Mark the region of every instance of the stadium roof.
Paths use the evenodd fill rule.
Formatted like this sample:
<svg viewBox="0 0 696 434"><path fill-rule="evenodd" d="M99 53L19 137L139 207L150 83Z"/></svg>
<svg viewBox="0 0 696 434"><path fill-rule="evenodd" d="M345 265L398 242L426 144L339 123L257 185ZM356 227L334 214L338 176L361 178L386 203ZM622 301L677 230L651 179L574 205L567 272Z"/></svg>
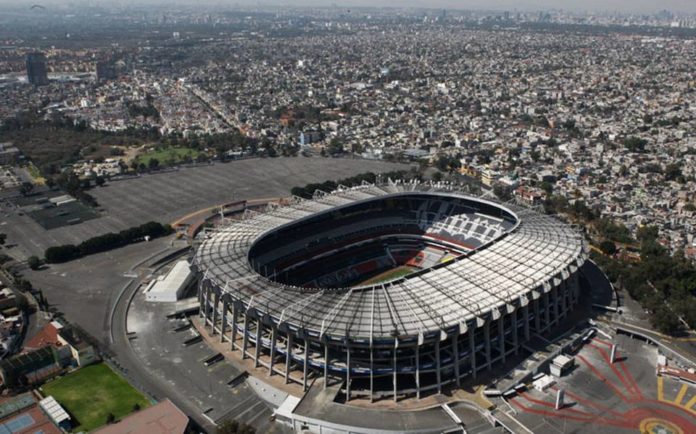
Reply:
<svg viewBox="0 0 696 434"><path fill-rule="evenodd" d="M445 184L391 183L387 185L366 185L350 188L342 188L331 194L317 193L312 201L295 198L292 203L260 213L247 211L244 220L223 227L211 235L198 249L194 263L207 278L225 290L233 302L241 303L260 317L270 318L280 325L304 330L310 335L335 339L388 339L429 335L458 328L463 332L470 323L509 312L517 306L523 306L559 284L582 265L588 255L583 235L571 226L533 210L510 204L497 204L517 215L519 222L513 229L473 252L427 272L365 290L358 288L332 289L313 289L293 287L268 280L253 270L248 261L248 252L251 245L265 233L295 220L335 207L391 195L416 193L462 197L469 200L493 203L489 200L468 196L454 187Z"/></svg>

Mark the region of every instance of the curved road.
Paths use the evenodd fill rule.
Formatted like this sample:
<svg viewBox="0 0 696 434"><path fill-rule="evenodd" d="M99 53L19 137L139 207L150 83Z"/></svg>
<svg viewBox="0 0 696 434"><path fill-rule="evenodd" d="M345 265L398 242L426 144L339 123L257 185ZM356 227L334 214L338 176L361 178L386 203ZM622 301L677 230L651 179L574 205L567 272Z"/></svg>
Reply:
<svg viewBox="0 0 696 434"><path fill-rule="evenodd" d="M120 294L111 312L109 329L112 340L110 347L111 352L116 355L112 362L117 365L125 376L138 388L146 392L153 398L159 400L168 398L207 432L215 432L215 424L201 415L199 410L189 400L181 396L180 392L167 383L159 380L149 371L145 364L134 352L127 335L127 321L129 306L140 285L139 279L133 279Z"/></svg>

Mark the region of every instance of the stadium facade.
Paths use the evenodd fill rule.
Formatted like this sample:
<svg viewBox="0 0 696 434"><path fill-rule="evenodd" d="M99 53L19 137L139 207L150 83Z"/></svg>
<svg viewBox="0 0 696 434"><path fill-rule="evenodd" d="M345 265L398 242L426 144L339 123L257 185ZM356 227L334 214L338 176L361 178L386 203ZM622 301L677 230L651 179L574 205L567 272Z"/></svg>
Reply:
<svg viewBox="0 0 696 434"><path fill-rule="evenodd" d="M519 352L522 344L564 320L579 299L578 270L587 258L587 246L581 233L571 226L527 208L474 197L446 184L392 183L343 188L329 194L318 191L312 200L293 198L262 213L247 211L242 219L225 225L210 233L197 249L192 265L200 277L199 290L200 314L210 332L272 375L278 375L305 388L317 378L326 384L341 384L344 398L396 398L438 391L494 368Z"/></svg>

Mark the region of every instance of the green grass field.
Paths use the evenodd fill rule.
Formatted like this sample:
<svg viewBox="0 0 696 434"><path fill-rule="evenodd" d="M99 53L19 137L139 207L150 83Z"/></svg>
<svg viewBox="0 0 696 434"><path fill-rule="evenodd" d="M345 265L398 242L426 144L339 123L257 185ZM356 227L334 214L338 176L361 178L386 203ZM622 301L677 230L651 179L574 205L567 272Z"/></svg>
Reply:
<svg viewBox="0 0 696 434"><path fill-rule="evenodd" d="M53 396L74 418L74 432L85 431L90 431L105 424L108 414L112 413L118 420L131 413L136 402L142 409L150 405L146 397L136 390L123 378L112 370L108 365L101 363L94 365L88 366L42 386L43 393L47 396Z"/></svg>
<svg viewBox="0 0 696 434"><path fill-rule="evenodd" d="M165 148L157 149L141 154L136 157L137 161L147 166L152 158L157 159L162 166L181 162L184 158L188 156L195 160L198 156L200 152L194 149L179 147L167 147Z"/></svg>
<svg viewBox="0 0 696 434"><path fill-rule="evenodd" d="M389 270L374 276L366 280L359 283L358 286L369 285L374 285L394 280L407 275L415 271L415 268L408 266L404 265L399 267Z"/></svg>

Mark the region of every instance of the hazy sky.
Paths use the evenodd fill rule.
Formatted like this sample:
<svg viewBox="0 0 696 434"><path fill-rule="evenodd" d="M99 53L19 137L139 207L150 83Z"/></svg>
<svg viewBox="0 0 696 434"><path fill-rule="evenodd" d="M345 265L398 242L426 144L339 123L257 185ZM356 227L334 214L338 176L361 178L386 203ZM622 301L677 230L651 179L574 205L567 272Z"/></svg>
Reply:
<svg viewBox="0 0 696 434"><path fill-rule="evenodd" d="M517 10L562 9L585 11L600 11L654 12L666 9L675 11L696 12L696 0L564 0L403 0L399 1L377 0L348 0L334 2L340 5L373 6L379 5L390 6L402 5L407 6L440 7L470 9L494 9ZM329 4L331 1L311 0L279 1L279 3L296 3Z"/></svg>
<svg viewBox="0 0 696 434"><path fill-rule="evenodd" d="M359 6L393 6L474 9L527 10L554 9L561 9L590 12L599 11L644 12L654 12L666 9L676 12L683 12L696 13L696 0L518 0L342 0L201 0L66 0L0 0L0 4L21 5L29 6L34 3L48 5L60 3L77 4L82 4L86 3L111 5L116 4L188 4L192 5L201 4L216 4L227 5L242 4L246 5L253 4L300 6L307 5L317 6L322 5L328 6L335 4L342 7Z"/></svg>

